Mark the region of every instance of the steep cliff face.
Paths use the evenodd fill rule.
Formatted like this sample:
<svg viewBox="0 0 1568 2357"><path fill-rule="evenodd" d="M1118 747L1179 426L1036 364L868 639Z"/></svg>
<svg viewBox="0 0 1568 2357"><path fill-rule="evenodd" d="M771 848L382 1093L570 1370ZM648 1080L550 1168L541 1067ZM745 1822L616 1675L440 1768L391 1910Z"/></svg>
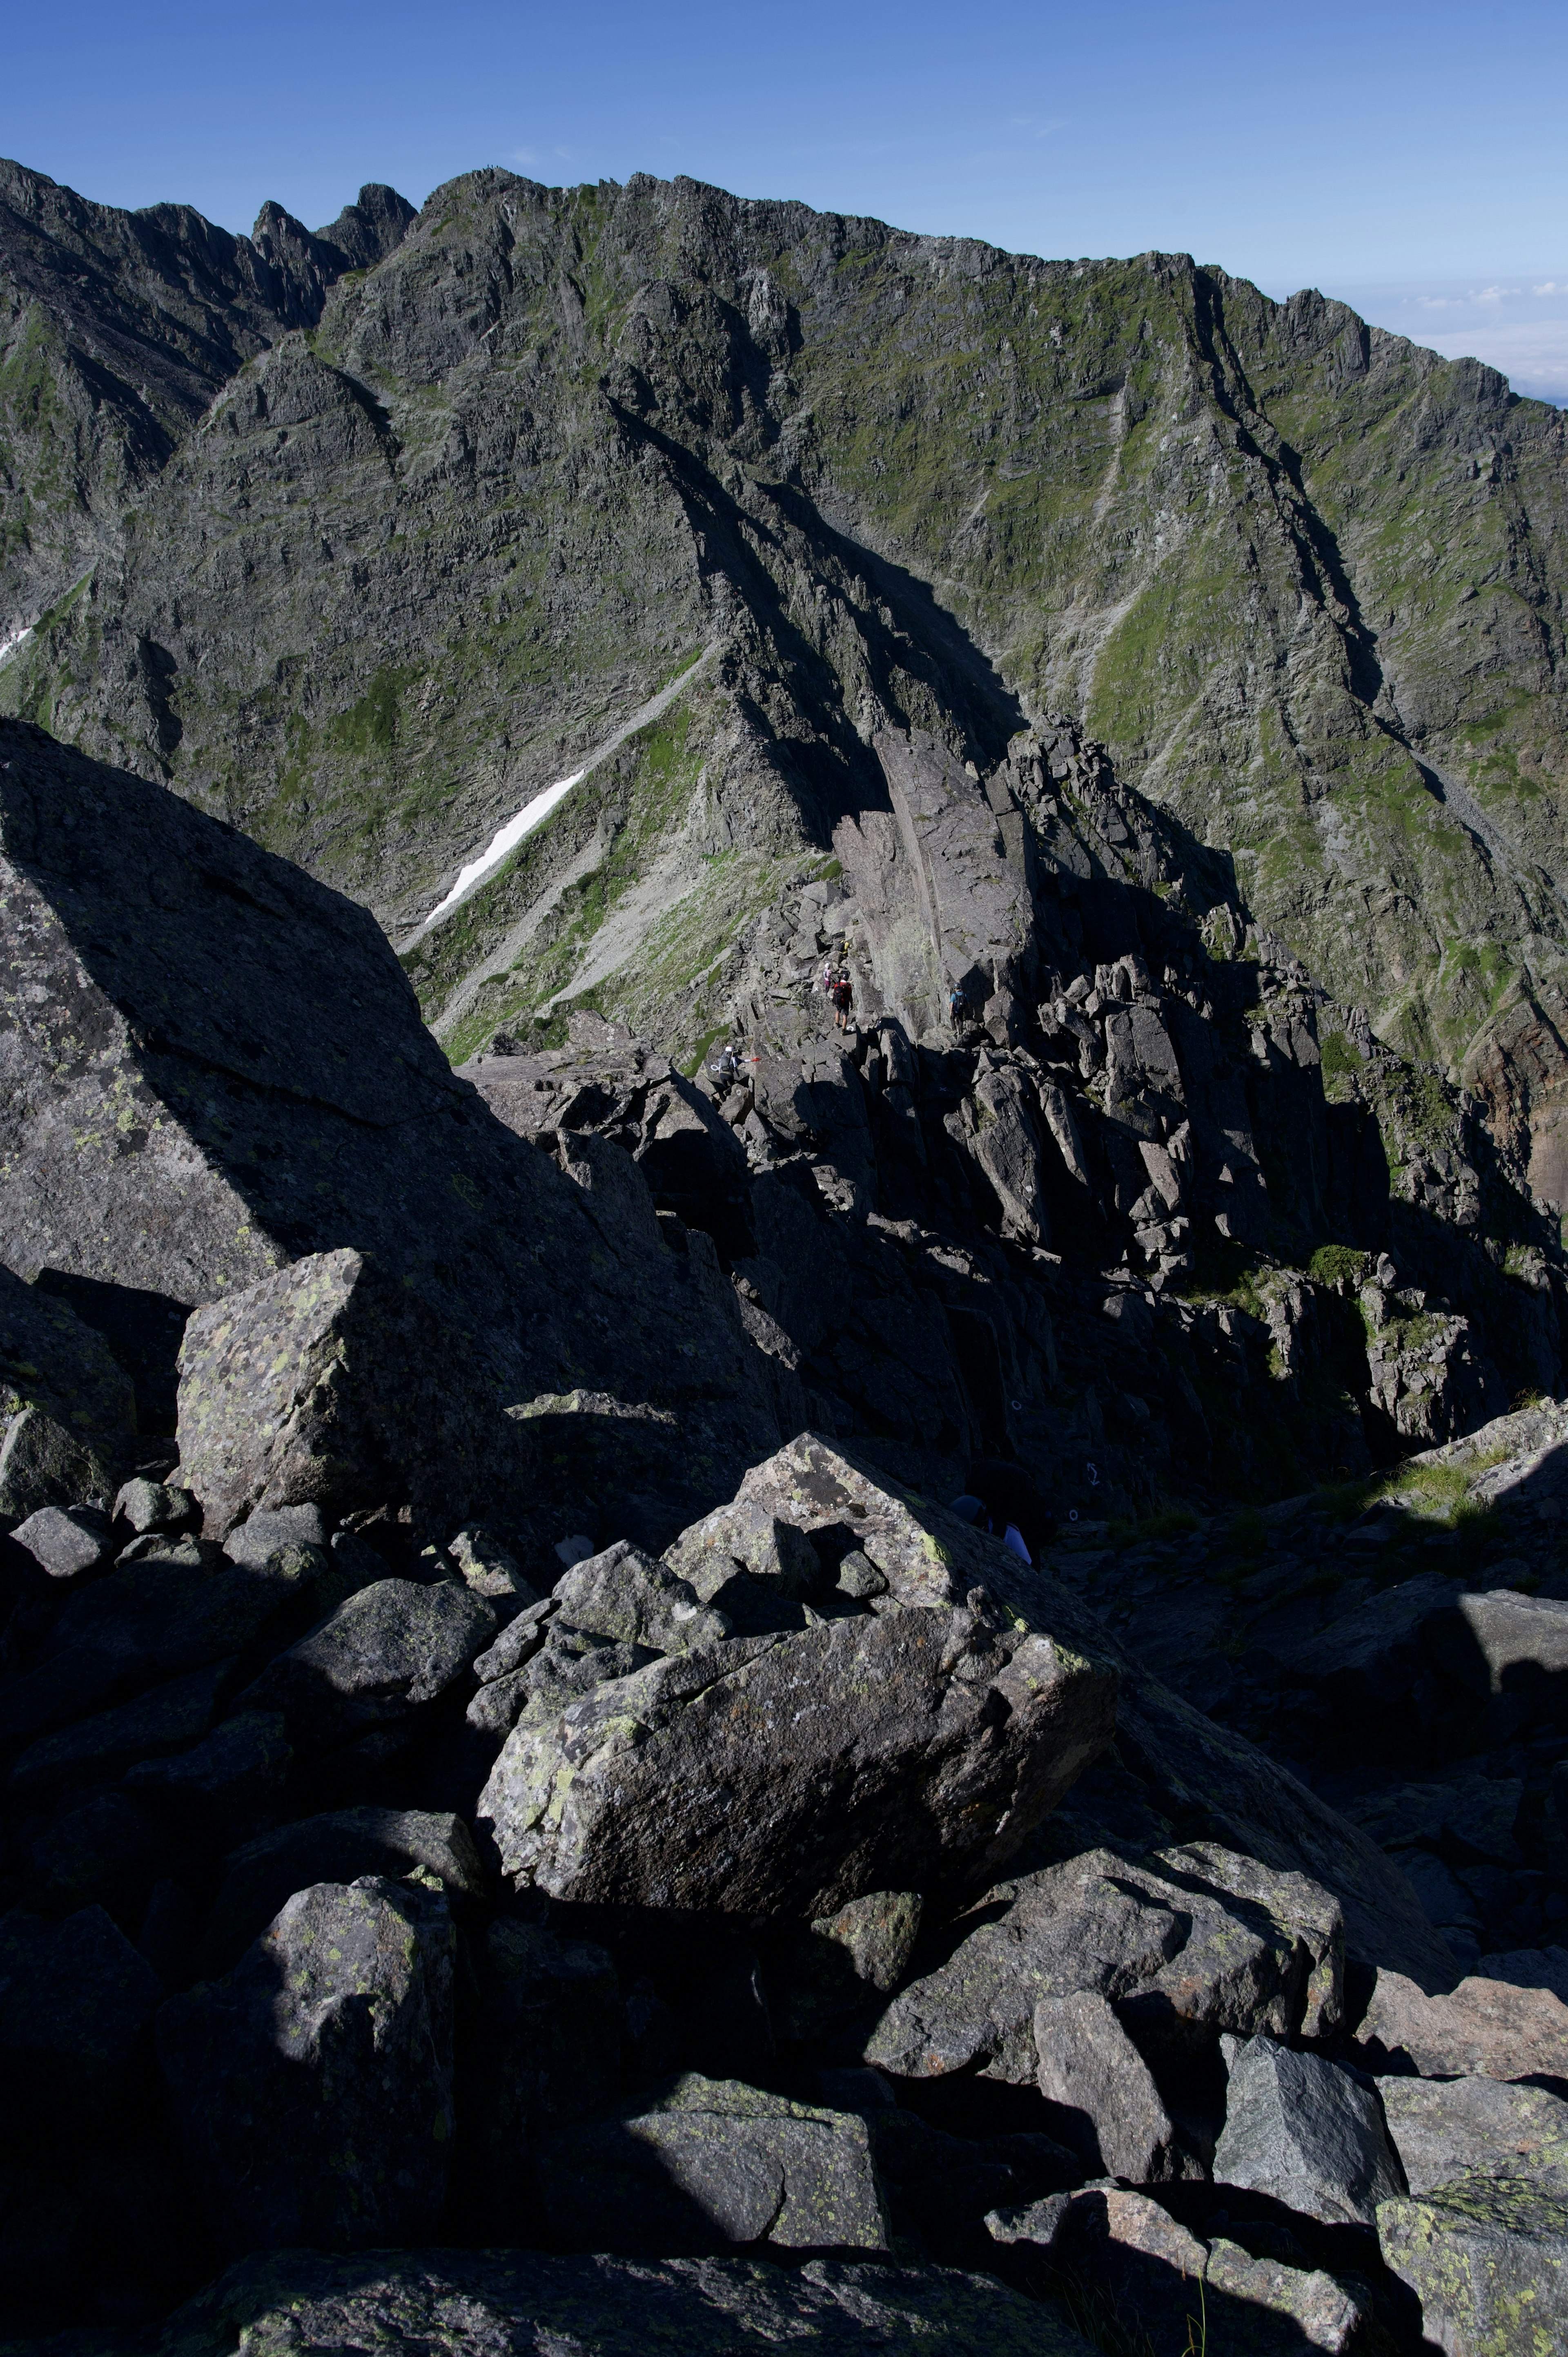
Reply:
<svg viewBox="0 0 1568 2357"><path fill-rule="evenodd" d="M516 972L511 999L534 1010L596 995L688 1047L717 1016L701 979L778 888L778 861L828 847L840 820L890 806L874 738L921 727L988 774L1020 726L1061 715L1102 746L1114 773L1232 862L1239 903L1393 1044L1465 1074L1548 1204L1564 1205L1563 777L1563 420L1474 362L1444 363L1309 293L1283 305L1181 255L1057 264L647 177L564 192L487 170L439 189L393 250L292 314L279 294L220 397L181 441L83 591L0 674L10 705L187 793L364 900L403 939L532 795L585 769L586 778L413 954L424 1009L464 1050L508 1011L483 981ZM693 682L660 722L605 748L684 664ZM282 271L286 239L257 234Z"/></svg>

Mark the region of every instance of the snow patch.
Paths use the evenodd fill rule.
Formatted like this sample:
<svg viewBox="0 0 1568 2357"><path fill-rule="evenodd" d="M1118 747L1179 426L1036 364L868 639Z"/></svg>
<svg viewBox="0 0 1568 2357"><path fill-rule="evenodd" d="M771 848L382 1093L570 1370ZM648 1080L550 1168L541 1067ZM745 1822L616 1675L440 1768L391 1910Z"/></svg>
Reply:
<svg viewBox="0 0 1568 2357"><path fill-rule="evenodd" d="M485 878L548 814L586 771L579 771L541 791L495 834L486 850L476 859L461 868L453 888L424 920L426 926L435 923L456 905L475 886Z"/></svg>
<svg viewBox="0 0 1568 2357"><path fill-rule="evenodd" d="M32 636L32 626L25 626L8 638L0 641L0 663L5 661Z"/></svg>

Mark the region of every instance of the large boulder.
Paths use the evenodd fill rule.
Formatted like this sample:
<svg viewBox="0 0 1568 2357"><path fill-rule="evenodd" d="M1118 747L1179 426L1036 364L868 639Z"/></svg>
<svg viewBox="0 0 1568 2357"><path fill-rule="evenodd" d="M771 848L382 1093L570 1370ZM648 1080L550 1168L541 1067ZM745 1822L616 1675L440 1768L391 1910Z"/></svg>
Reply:
<svg viewBox="0 0 1568 2357"><path fill-rule="evenodd" d="M1014 2084L1041 2083L1059 2067L1036 2045L1041 2002L1089 1994L1114 2005L1141 2047L1157 2055L1231 2033L1316 2034L1337 2026L1341 2007L1342 1929L1333 1900L1301 1876L1264 1876L1253 1864L1210 1848L1158 1854L1135 1864L1102 1848L992 1889L979 1921L942 1964L908 1985L886 2009L865 2043L865 2060L900 2076L926 2078L972 2069ZM1053 2099L1093 2110L1065 2092ZM1054 2038L1058 2017L1043 2017Z"/></svg>
<svg viewBox="0 0 1568 2357"><path fill-rule="evenodd" d="M573 2248L612 2246L650 2256L716 2251L736 2245L886 2251L889 2231L865 2117L830 2111L746 2085L686 2074L656 2097L631 2102L611 2117L552 2137L542 2155L541 2179L545 2217L554 2236Z"/></svg>
<svg viewBox="0 0 1568 2357"><path fill-rule="evenodd" d="M1052 2107L1053 2126L1078 2156L1087 2175L1116 2177L1141 2185L1202 2174L1198 2165L1186 2154L1151 2072L1106 1998L1094 1991L1041 1997L1035 2010L1033 2028L1040 2093Z"/></svg>
<svg viewBox="0 0 1568 2357"><path fill-rule="evenodd" d="M435 1878L455 1896L482 1892L482 1873L467 1828L460 1818L446 1813L365 1806L328 1813L275 1828L242 1846L226 1858L204 1940L201 1969L209 1976L227 1971L270 1923L293 1894L317 1883L348 1883L367 1876L403 1877L416 1868Z"/></svg>
<svg viewBox="0 0 1568 2357"><path fill-rule="evenodd" d="M310 2244L362 2249L430 2238L442 2208L452 2150L453 1929L446 1900L415 1884L368 1878L350 1885L319 1884L296 1893L228 1977L167 2001L156 2018L157 2050L171 2105L216 2244L230 2253Z"/></svg>
<svg viewBox="0 0 1568 2357"><path fill-rule="evenodd" d="M553 1718L519 1725L508 1738L479 1803L507 1873L567 1900L818 1917L874 1889L961 1889L983 1882L1111 1738L1115 1683L1091 1662L982 1609L934 1604L832 1620L792 1635L741 1639L654 1663L630 1677L600 1684Z"/></svg>
<svg viewBox="0 0 1568 2357"><path fill-rule="evenodd" d="M741 2257L660 2260L548 2255L533 2251L438 2249L341 2258L302 2250L242 2263L182 2309L151 2344L152 2357L229 2357L287 2347L341 2350L392 2345L453 2357L491 2357L495 2350L570 2350L575 2357L622 2357L661 2347L688 2357L733 2357L737 2350L783 2345L808 2357L1092 2357L1058 2302L1028 2299L989 2276L944 2269L813 2260L786 2274L769 2261Z"/></svg>
<svg viewBox="0 0 1568 2357"><path fill-rule="evenodd" d="M219 1538L256 1512L317 1504L331 1518L381 1504L412 1505L418 1522L444 1523L478 1510L518 1481L523 1457L521 1426L504 1415L482 1361L476 1366L464 1336L443 1323L422 1296L387 1275L358 1252L347 1248L307 1257L191 1314L179 1355L178 1438L184 1479L201 1502L207 1533Z"/></svg>

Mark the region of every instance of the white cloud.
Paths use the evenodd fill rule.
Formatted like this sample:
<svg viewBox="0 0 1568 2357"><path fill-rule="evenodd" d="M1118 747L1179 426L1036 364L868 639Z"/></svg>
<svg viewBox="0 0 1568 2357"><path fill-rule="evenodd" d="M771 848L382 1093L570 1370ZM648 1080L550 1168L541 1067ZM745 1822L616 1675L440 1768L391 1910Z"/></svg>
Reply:
<svg viewBox="0 0 1568 2357"><path fill-rule="evenodd" d="M1515 392L1568 404L1568 317L1560 319L1497 324L1477 328L1438 330L1431 335L1432 345L1447 358L1474 357L1507 375Z"/></svg>

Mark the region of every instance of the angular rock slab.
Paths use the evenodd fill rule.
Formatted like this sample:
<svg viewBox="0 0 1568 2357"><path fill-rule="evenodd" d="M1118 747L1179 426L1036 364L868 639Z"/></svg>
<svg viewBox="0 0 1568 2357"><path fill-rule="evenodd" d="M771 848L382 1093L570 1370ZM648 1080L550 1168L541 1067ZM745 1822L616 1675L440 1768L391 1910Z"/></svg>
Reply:
<svg viewBox="0 0 1568 2357"><path fill-rule="evenodd" d="M437 1878L451 1893L477 1895L483 1891L483 1873L464 1820L451 1813L364 1806L328 1813L275 1828L243 1845L227 1857L204 1939L201 1969L208 1977L227 1971L296 1892L322 1883L347 1883L378 1874L396 1880L416 1867Z"/></svg>
<svg viewBox="0 0 1568 2357"><path fill-rule="evenodd" d="M19 1520L45 1506L65 1507L89 1495L113 1496L132 1459L135 1446L136 1411L133 1386L98 1332L81 1322L66 1302L21 1281L10 1266L0 1266L0 1513Z"/></svg>
<svg viewBox="0 0 1568 2357"><path fill-rule="evenodd" d="M482 1374L476 1384L472 1345L439 1319L418 1291L392 1280L358 1252L344 1248L308 1257L191 1314L180 1347L177 1436L185 1480L202 1504L206 1532L220 1539L238 1522L258 1512L316 1504L333 1517L381 1503L407 1504L446 1523L503 1492L521 1465L521 1442Z"/></svg>
<svg viewBox="0 0 1568 2357"><path fill-rule="evenodd" d="M454 1930L445 1900L414 1884L367 1878L351 1885L320 1884L296 1893L228 1977L167 2001L156 2018L157 2050L174 2116L218 2246L234 2254L306 2244L363 2249L429 2236L445 2197L452 2144Z"/></svg>
<svg viewBox="0 0 1568 2357"><path fill-rule="evenodd" d="M979 2063L984 2075L1023 2085L1035 2080L1037 2063L1031 2025L1040 1999L1091 1992L1125 2009L1127 2021L1145 2046L1265 2029L1283 2037L1313 2024L1312 2035L1337 2021L1342 1983L1342 1928L1337 1903L1307 1877L1267 1870L1208 1843L1159 1853L1133 1865L1109 1850L1094 1850L991 1892L996 1913L964 1938L947 1962L904 1990L880 2019L865 2048L867 2061L902 2076L938 2076Z"/></svg>
<svg viewBox="0 0 1568 2357"><path fill-rule="evenodd" d="M1427 1996L1414 1982L1397 1973L1380 1971L1357 2034L1363 2061L1375 2072L1412 2069L1423 2077L1486 2076L1504 2081L1543 2075L1568 2080L1568 2005L1548 1989L1528 1989L1471 1975L1446 1995Z"/></svg>
<svg viewBox="0 0 1568 2357"><path fill-rule="evenodd" d="M611 2244L630 2254L686 2255L765 2243L781 2248L886 2250L888 2228L865 2117L820 2109L736 2082L717 2082L686 2072L658 2097L624 2105L612 2119L589 2124L546 2140L539 2156L543 2211L553 2236L578 2249Z"/></svg>
<svg viewBox="0 0 1568 2357"><path fill-rule="evenodd" d="M1476 2173L1415 2199L1382 2202L1376 2217L1383 2262L1419 2298L1424 2342L1454 2357L1552 2357L1563 2347L1568 2308L1568 2195L1539 2187L1527 2177Z"/></svg>
<svg viewBox="0 0 1568 2357"><path fill-rule="evenodd" d="M1441 2081L1389 2077L1379 2087L1385 2118L1412 2195L1419 2197L1470 2173L1528 2175L1537 2186L1568 2197L1568 2103L1540 2088L1477 2076Z"/></svg>
<svg viewBox="0 0 1568 2357"><path fill-rule="evenodd" d="M495 2357L496 2351L570 2351L573 2357L645 2357L655 2349L691 2357L735 2357L737 2350L783 2348L808 2357L1092 2357L1058 2304L1027 2299L989 2277L946 2269L811 2260L798 2271L740 2257L634 2261L612 2256L556 2256L530 2251L396 2250L349 2261L303 2250L242 2262L178 2311L151 2346L151 2357L281 2357L285 2351L381 2349L430 2357Z"/></svg>
<svg viewBox="0 0 1568 2357"><path fill-rule="evenodd" d="M875 1889L974 1888L997 1868L1112 1736L1115 1681L1097 1665L1040 1636L994 1629L975 1612L929 1609L836 1620L789 1636L737 1640L600 1684L543 1725L520 1724L509 1737L479 1802L509 1875L565 1900L819 1917Z"/></svg>
<svg viewBox="0 0 1568 2357"><path fill-rule="evenodd" d="M620 1542L573 1566L553 1588L561 1623L614 1641L639 1645L661 1653L683 1652L721 1642L732 1633L725 1615L703 1609L692 1588L660 1562L628 1542Z"/></svg>
<svg viewBox="0 0 1568 2357"><path fill-rule="evenodd" d="M1037 2082L1041 2093L1053 2107L1052 2128L1078 2155L1088 2175L1118 2177L1135 2184L1170 2181L1202 2172L1186 2154L1148 2068L1104 1996L1088 1991L1041 1998L1034 2013L1034 2041L1039 2058Z"/></svg>
<svg viewBox="0 0 1568 2357"><path fill-rule="evenodd" d="M1374 2224L1378 2202L1402 2195L1405 2189L1397 2158L1390 2145L1377 2096L1348 2072L1316 2055L1294 2052L1264 2038L1252 2038L1231 2055L1225 2125L1215 2149L1214 2181L1267 2194L1296 2212L1326 2223Z"/></svg>

